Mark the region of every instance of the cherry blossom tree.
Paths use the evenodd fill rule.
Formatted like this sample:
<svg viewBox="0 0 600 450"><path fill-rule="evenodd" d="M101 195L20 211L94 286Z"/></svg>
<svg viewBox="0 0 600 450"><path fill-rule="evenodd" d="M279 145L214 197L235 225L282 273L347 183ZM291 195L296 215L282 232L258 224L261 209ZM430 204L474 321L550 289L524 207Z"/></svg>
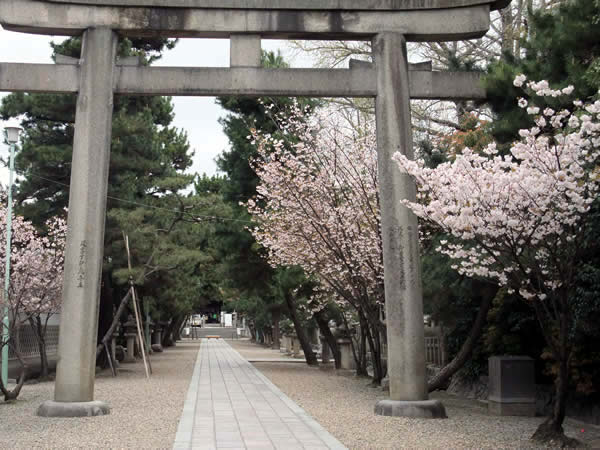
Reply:
<svg viewBox="0 0 600 450"><path fill-rule="evenodd" d="M14 216L12 221L11 270L8 298L0 297L0 310L4 311L6 305L9 310L10 321L9 328L10 339L0 345L9 345L20 362L23 368L16 387L11 392L0 382L0 388L6 399L12 399L18 396L25 376L26 366L18 345L20 329L26 323L30 324L38 341L43 377L48 375L48 363L45 345L45 336L48 320L60 307L66 224L62 218L51 219L46 225L47 230L43 235L37 231L33 225L20 216ZM4 275L6 248L6 207L0 207L0 272Z"/></svg>
<svg viewBox="0 0 600 450"><path fill-rule="evenodd" d="M520 131L521 140L513 144L509 154L501 155L493 143L480 152L465 149L452 160L433 169L427 168L422 160L412 161L399 153L394 156L400 170L415 179L418 189L417 202L404 202L417 216L447 232L452 237L441 242L437 250L455 261L453 268L466 276L490 279L512 292L517 292L534 310L553 359L558 366L555 382L555 400L551 417L540 426L533 439L564 438L562 427L565 413L568 377L573 350L573 339L577 325L574 314L575 268L583 252L582 237L590 227L587 213L598 198L600 179L598 166L600 155L600 101L586 104L575 100L569 109L559 107L573 91L572 86L559 90L551 88L546 81L528 82L522 74L515 79L515 86L521 87L529 99L519 98L519 105L534 117L536 127ZM557 111L546 105L557 105Z"/></svg>
<svg viewBox="0 0 600 450"><path fill-rule="evenodd" d="M343 309L355 311L363 334L357 341L359 349L366 349L366 341L372 352L376 383L384 376L382 362L382 338L386 333L380 317L381 307L384 301L382 251L379 233L379 200L377 186L377 157L373 122L367 123L360 131L353 127L330 107L311 115L296 105L291 110L274 116L286 139L278 139L256 130L253 137L260 156L252 165L260 179L257 197L248 202L247 207L258 225L251 230L258 242L267 249L270 262L275 266L300 266L308 276L316 280L317 286L308 306L314 311L320 311L331 298ZM366 375L366 361L357 354L359 363Z"/></svg>

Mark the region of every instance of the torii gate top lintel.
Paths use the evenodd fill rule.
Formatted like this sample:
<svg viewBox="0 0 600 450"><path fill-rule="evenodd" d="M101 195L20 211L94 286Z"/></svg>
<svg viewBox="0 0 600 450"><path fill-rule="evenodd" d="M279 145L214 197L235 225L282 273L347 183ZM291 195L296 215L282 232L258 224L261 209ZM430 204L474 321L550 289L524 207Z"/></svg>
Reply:
<svg viewBox="0 0 600 450"><path fill-rule="evenodd" d="M449 8L463 7L491 3L492 10L499 9L507 5L511 0L379 0L256 0L252 1L244 0L45 0L54 3L64 3L103 6L163 7L178 8L207 8L230 9L252 9L317 10L345 10L350 11L389 10L393 11L404 10L415 10Z"/></svg>
<svg viewBox="0 0 600 450"><path fill-rule="evenodd" d="M380 32L399 32L409 41L448 41L482 37L490 27L489 11L505 6L511 0L254 0L1 0L0 5L0 25L9 30L39 34L66 35L78 35L89 28L110 28L123 35L142 37L146 36L216 38L227 38L234 34L259 34L262 38L291 39L319 39L370 40Z"/></svg>

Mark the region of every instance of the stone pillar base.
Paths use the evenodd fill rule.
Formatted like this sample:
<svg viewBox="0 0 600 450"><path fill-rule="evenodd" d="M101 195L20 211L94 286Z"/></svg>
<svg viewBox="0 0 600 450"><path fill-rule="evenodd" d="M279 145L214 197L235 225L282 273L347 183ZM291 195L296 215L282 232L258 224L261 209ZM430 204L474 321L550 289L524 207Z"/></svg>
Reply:
<svg viewBox="0 0 600 450"><path fill-rule="evenodd" d="M488 410L491 415L504 416L525 416L534 417L536 414L536 406L535 402L510 403L508 402L499 402L488 400Z"/></svg>
<svg viewBox="0 0 600 450"><path fill-rule="evenodd" d="M385 392L389 392L390 389L389 384L389 377L387 376L381 380L381 384L380 389Z"/></svg>
<svg viewBox="0 0 600 450"><path fill-rule="evenodd" d="M375 406L375 415L401 417L424 418L447 418L445 408L442 403L438 400L408 401L384 400L379 400Z"/></svg>
<svg viewBox="0 0 600 450"><path fill-rule="evenodd" d="M97 401L83 402L60 402L49 400L41 404L37 411L37 416L48 417L85 417L106 415L110 414L110 407L104 402L96 400Z"/></svg>

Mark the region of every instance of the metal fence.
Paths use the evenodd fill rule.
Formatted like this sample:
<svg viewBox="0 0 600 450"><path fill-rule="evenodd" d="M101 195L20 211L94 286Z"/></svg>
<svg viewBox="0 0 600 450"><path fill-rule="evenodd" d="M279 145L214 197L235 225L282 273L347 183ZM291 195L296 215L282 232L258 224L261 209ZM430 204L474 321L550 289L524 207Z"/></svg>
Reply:
<svg viewBox="0 0 600 450"><path fill-rule="evenodd" d="M23 358L34 358L40 356L38 344L34 331L29 325L24 325L19 328L17 346ZM49 357L57 354L58 346L59 325L48 325L46 332L46 350ZM9 360L17 360L16 356L12 347L9 347Z"/></svg>

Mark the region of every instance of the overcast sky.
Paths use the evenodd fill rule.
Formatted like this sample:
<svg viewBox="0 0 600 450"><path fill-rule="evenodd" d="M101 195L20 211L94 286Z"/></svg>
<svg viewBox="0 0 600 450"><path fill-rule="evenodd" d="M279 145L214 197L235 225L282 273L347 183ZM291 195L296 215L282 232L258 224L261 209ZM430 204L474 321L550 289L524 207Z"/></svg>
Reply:
<svg viewBox="0 0 600 450"><path fill-rule="evenodd" d="M191 147L195 152L194 163L189 172L214 174L217 170L213 159L228 146L227 140L217 120L226 113L215 102L215 98L205 97L174 97L175 115L173 125L187 132ZM165 53L163 59L155 65L167 66L229 67L229 41L213 39L184 39L179 42L175 49ZM60 41L65 38L16 33L3 30L0 26L0 62L50 63L51 49L49 45L51 40ZM267 50L276 50L280 48L287 59L291 59L290 52L285 47L285 42L264 40L263 48ZM0 164L0 182L6 185L8 181L7 169ZM6 159L9 150L2 143L4 139L0 139L0 157ZM310 65L307 60L292 61L293 66L305 66ZM0 92L0 98L7 94ZM0 128L5 124L0 120Z"/></svg>

